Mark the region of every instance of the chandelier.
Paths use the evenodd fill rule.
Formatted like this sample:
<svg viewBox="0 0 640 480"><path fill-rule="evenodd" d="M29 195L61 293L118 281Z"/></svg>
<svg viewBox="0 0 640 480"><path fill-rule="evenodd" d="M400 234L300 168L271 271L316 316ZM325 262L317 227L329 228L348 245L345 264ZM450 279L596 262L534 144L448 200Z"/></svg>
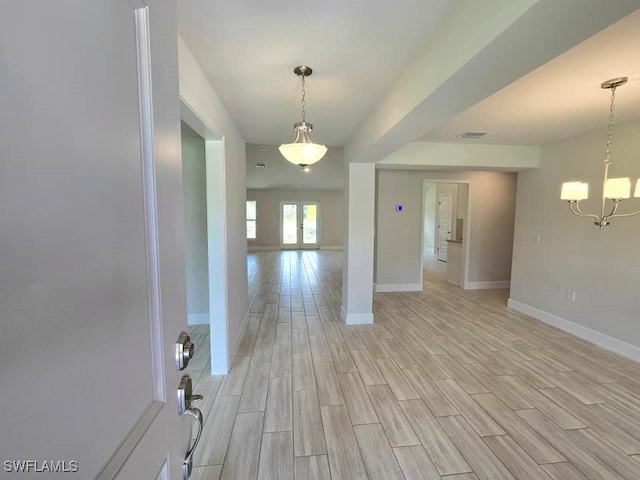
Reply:
<svg viewBox="0 0 640 480"><path fill-rule="evenodd" d="M601 88L611 90L608 131L607 135L606 152L604 163L603 186L600 215L584 213L580 208L580 202L588 198L589 184L584 182L576 181L562 183L561 200L568 201L570 211L576 216L594 218L594 224L601 229L609 225L612 218L621 217L628 217L640 214L640 210L632 213L617 213L622 200L630 198L631 194L631 182L629 177L619 178L608 178L609 168L611 164L610 155L612 139L615 94L616 88L627 83L628 77L620 77L602 82ZM635 185L634 197L640 197L640 178Z"/></svg>
<svg viewBox="0 0 640 480"><path fill-rule="evenodd" d="M294 129L296 132L296 137L293 143L286 144L282 144L279 148L280 153L291 163L299 166L305 171L309 171L308 166L317 162L324 156L327 151L327 147L323 145L314 144L309 137L309 132L314 128L311 123L306 122L305 101L305 78L311 75L313 71L309 66L299 66L294 69L294 73L301 78L302 89L301 104L302 121L294 124Z"/></svg>

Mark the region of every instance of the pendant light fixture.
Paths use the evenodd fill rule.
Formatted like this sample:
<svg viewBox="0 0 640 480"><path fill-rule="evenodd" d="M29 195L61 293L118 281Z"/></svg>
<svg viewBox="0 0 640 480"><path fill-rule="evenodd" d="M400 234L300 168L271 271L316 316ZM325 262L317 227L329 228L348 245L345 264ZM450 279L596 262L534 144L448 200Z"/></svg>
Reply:
<svg viewBox="0 0 640 480"><path fill-rule="evenodd" d="M279 148L280 153L290 162L301 167L304 171L309 172L309 166L317 162L327 153L327 146L312 143L308 133L314 128L311 123L306 122L305 101L305 78L311 75L313 71L310 67L301 65L294 69L294 73L301 78L302 89L301 104L302 121L294 124L294 129L296 132L296 137L294 142L289 144L282 144Z"/></svg>
<svg viewBox="0 0 640 480"><path fill-rule="evenodd" d="M632 213L617 213L621 200L631 198L631 182L629 177L619 178L608 178L608 171L611 163L610 156L612 141L614 106L616 88L627 83L628 77L620 77L603 82L601 88L611 90L608 131L607 137L606 152L604 163L603 186L600 215L584 213L580 208L580 202L588 198L589 184L584 182L576 181L562 183L561 200L568 200L570 212L575 215L594 219L594 224L601 229L610 224L610 219L618 217L628 217L640 214L640 210ZM640 178L635 185L634 197L640 197ZM607 198L612 203L607 211Z"/></svg>

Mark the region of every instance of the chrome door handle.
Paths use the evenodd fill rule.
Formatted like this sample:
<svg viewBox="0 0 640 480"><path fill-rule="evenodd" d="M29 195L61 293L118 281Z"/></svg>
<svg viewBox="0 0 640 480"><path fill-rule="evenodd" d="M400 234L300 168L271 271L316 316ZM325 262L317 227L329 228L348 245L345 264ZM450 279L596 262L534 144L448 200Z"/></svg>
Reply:
<svg viewBox="0 0 640 480"><path fill-rule="evenodd" d="M185 411L183 415L188 415L196 419L198 426L198 432L195 440L193 444L186 454L185 458L183 462L183 480L187 480L191 475L193 468L193 455L201 437L203 426L203 418L202 413L199 409L194 407L195 408L190 408Z"/></svg>
<svg viewBox="0 0 640 480"><path fill-rule="evenodd" d="M180 333L175 345L175 363L177 371L182 371L188 366L189 362L193 357L195 350L195 344L191 340L190 336L184 331Z"/></svg>

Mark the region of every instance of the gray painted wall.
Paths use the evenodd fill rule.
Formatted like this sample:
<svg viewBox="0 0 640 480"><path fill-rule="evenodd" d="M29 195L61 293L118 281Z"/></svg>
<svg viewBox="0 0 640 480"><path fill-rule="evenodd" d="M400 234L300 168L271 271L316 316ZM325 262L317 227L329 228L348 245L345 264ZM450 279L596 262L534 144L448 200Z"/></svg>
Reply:
<svg viewBox="0 0 640 480"><path fill-rule="evenodd" d="M342 190L286 190L264 189L247 190L247 200L256 200L257 210L256 239L247 241L249 250L256 247L263 248L280 248L279 224L280 220L280 202L285 201L320 201L320 211L321 233L320 243L321 247L342 247L343 241L344 215L344 200Z"/></svg>
<svg viewBox="0 0 640 480"><path fill-rule="evenodd" d="M342 190L344 186L344 153L342 147L328 146L328 151L320 161L310 166L310 172L305 172L296 165L291 164L280 153L277 146L246 144L246 170L247 174L246 189L275 189L326 190ZM257 163L265 164L265 168L256 168Z"/></svg>
<svg viewBox="0 0 640 480"><path fill-rule="evenodd" d="M614 219L611 226L600 231L591 220L576 217L569 213L567 204L559 199L562 182L572 180L588 181L590 185L590 199L584 202L583 211L598 212L606 134L605 131L597 131L580 137L543 147L540 169L519 173L511 294L512 299L640 347L640 295L637 288L640 283L640 256L638 247L640 235L640 217ZM610 177L630 176L633 180L640 177L640 151L638 137L640 121L615 127ZM623 200L623 211L640 210L640 199ZM566 291L569 287L576 291L575 304L567 300ZM540 244L536 243L535 238L540 233Z"/></svg>
<svg viewBox="0 0 640 480"><path fill-rule="evenodd" d="M186 275L187 287L187 311L190 322L194 322L194 315L201 315L209 313L207 228L205 143L202 137L186 137L182 136L183 191L184 199L185 221Z"/></svg>
<svg viewBox="0 0 640 480"><path fill-rule="evenodd" d="M467 214L471 229L469 238L464 240L470 242L469 282L506 281L510 279L516 189L516 175L512 173L476 171L430 171L378 170L377 199L376 267L375 283L380 284L412 284L419 283L421 276L421 225L423 180L441 179L453 182L469 182L470 210ZM402 213L397 213L394 206L398 204L403 204L405 208Z"/></svg>

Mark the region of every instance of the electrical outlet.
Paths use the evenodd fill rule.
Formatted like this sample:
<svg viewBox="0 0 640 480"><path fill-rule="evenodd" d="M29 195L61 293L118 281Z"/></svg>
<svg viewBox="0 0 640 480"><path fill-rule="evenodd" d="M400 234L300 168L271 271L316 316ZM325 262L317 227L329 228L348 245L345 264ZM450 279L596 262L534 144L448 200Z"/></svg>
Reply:
<svg viewBox="0 0 640 480"><path fill-rule="evenodd" d="M566 293L566 297L568 301L573 302L575 302L576 297L576 293L575 290L571 289L567 289Z"/></svg>

